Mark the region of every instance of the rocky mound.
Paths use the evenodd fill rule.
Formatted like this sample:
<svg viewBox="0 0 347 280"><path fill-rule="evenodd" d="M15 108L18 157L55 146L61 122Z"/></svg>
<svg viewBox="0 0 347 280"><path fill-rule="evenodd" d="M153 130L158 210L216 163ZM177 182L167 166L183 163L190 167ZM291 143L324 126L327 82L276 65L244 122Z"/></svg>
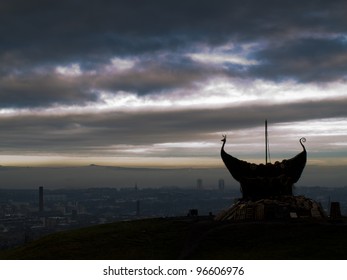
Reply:
<svg viewBox="0 0 347 280"><path fill-rule="evenodd" d="M281 196L270 198L257 200L257 201L246 200L241 200L234 204L229 208L218 214L215 218L216 221L221 221L232 220L236 221L249 220L247 221L286 219L309 218L323 218L326 216L320 204L313 200L302 196Z"/></svg>

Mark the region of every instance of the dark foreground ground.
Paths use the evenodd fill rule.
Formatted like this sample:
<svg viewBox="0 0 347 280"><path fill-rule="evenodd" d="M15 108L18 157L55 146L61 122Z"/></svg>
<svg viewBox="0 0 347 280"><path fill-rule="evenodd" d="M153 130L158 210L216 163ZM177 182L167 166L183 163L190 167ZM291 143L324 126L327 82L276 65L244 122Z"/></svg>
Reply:
<svg viewBox="0 0 347 280"><path fill-rule="evenodd" d="M209 218L167 218L149 219L114 223L52 234L38 240L17 248L0 252L0 259L60 259L69 260L76 259L83 260L90 259L94 260L119 259L272 259L347 259L347 223L343 221L333 223L328 221L306 221L247 223L233 223L215 222Z"/></svg>

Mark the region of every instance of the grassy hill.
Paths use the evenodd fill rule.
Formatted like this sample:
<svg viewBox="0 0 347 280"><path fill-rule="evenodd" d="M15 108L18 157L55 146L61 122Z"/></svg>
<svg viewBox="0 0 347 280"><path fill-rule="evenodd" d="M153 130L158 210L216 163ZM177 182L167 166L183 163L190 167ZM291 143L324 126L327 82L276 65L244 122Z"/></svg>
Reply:
<svg viewBox="0 0 347 280"><path fill-rule="evenodd" d="M347 259L347 223L316 222L312 221L249 223L230 223L218 222L205 218L190 219L184 218L162 218L120 222L96 226L52 234L20 247L0 252L0 259L62 259L66 260L75 259L212 259Z"/></svg>

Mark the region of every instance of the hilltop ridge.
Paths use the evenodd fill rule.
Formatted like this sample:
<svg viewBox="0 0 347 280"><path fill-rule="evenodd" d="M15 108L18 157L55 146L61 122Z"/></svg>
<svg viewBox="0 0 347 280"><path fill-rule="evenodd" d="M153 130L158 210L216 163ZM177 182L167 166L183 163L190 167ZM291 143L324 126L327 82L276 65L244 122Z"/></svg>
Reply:
<svg viewBox="0 0 347 280"><path fill-rule="evenodd" d="M321 220L312 220L289 222L264 222L260 223L250 222L237 223L217 222L208 217L177 217L175 218L160 218L118 222L51 234L40 239L10 250L0 252L0 259L64 259L68 260L81 259L89 259L93 260L102 259L347 259L347 224L343 222L337 224Z"/></svg>

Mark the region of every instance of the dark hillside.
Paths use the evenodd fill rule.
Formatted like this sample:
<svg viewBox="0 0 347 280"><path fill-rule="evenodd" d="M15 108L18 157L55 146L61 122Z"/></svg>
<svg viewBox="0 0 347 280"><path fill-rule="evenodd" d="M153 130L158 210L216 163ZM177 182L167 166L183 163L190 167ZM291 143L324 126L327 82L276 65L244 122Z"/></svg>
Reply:
<svg viewBox="0 0 347 280"><path fill-rule="evenodd" d="M335 224L324 222L305 221L269 223L229 223L215 222L207 218L192 219L184 218L162 218L113 223L52 234L38 240L8 251L0 252L1 259L123 259L347 259L347 224L343 223Z"/></svg>

